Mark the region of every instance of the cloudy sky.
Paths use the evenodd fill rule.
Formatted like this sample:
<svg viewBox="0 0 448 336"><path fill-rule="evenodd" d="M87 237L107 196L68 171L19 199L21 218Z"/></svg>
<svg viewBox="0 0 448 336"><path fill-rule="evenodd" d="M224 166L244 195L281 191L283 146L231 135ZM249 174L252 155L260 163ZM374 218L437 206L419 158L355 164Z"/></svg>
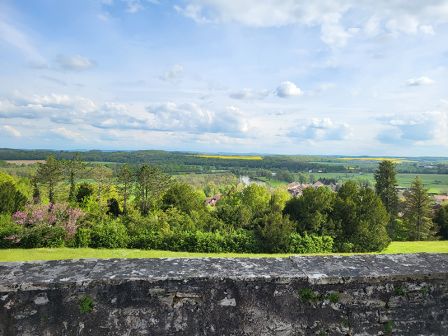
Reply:
<svg viewBox="0 0 448 336"><path fill-rule="evenodd" d="M427 155L448 156L448 0L193 0L0 0L0 147L70 149L155 149L234 152L306 154L386 155Z"/></svg>

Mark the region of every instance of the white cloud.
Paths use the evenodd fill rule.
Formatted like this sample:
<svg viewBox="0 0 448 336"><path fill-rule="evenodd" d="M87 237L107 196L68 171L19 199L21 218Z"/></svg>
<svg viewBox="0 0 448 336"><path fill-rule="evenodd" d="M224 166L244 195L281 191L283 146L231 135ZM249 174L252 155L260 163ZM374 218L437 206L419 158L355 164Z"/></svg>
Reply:
<svg viewBox="0 0 448 336"><path fill-rule="evenodd" d="M279 97L284 98L296 96L299 96L303 94L302 90L293 83L289 81L284 81L277 87L276 91L276 95Z"/></svg>
<svg viewBox="0 0 448 336"><path fill-rule="evenodd" d="M337 123L333 122L330 118L312 118L312 119L303 121L302 123L295 128L290 130L289 136L296 138L300 140L323 141L333 141L342 140L346 139L350 137L352 131L349 125L345 123Z"/></svg>
<svg viewBox="0 0 448 336"><path fill-rule="evenodd" d="M262 90L258 91L246 88L241 90L231 92L229 95L230 98L241 100L253 100L262 99L268 96L270 91L266 90Z"/></svg>
<svg viewBox="0 0 448 336"><path fill-rule="evenodd" d="M448 5L446 1L432 0L400 0L396 1L380 0L374 2L351 0L323 0L307 1L285 0L244 0L187 0L185 5L175 7L178 12L200 23L212 23L233 22L252 27L276 27L290 25L316 26L320 28L322 41L329 45L339 47L344 46L347 42L356 32L352 27L363 27L362 32L369 36L375 36L381 32L385 32L397 35L402 34L434 34L433 26L448 22ZM348 21L353 26L346 26Z"/></svg>
<svg viewBox="0 0 448 336"><path fill-rule="evenodd" d="M434 84L434 80L431 79L431 78L424 76L420 76L422 77L415 78L411 78L407 80L407 85L410 86L422 86Z"/></svg>
<svg viewBox="0 0 448 336"><path fill-rule="evenodd" d="M87 70L92 68L96 66L96 63L92 60L86 57L79 55L60 55L56 58L56 62L60 68L65 69L63 70L82 71Z"/></svg>
<svg viewBox="0 0 448 336"><path fill-rule="evenodd" d="M84 140L85 138L81 133L74 131L68 129L64 127L59 127L51 130L51 133L57 136L61 137L65 139L78 141L79 140Z"/></svg>
<svg viewBox="0 0 448 336"><path fill-rule="evenodd" d="M171 102L165 104L148 106L146 109L150 114L149 126L151 129L177 131L183 131L195 133L198 132L221 133L242 134L248 131L249 127L248 121L244 117L240 110L232 105L219 112L210 110L194 103L178 104Z"/></svg>
<svg viewBox="0 0 448 336"><path fill-rule="evenodd" d="M175 81L182 77L184 70L183 66L179 64L175 64L172 68L167 71L162 75L159 78L165 81Z"/></svg>
<svg viewBox="0 0 448 336"><path fill-rule="evenodd" d="M401 116L389 117L384 117L379 120L389 127L379 134L377 138L384 143L396 143L400 144L413 143L423 143L428 142L441 145L448 145L448 111L434 111L430 112L425 112L420 114L406 117Z"/></svg>
<svg viewBox="0 0 448 336"><path fill-rule="evenodd" d="M7 134L14 137L21 137L21 133L17 129L12 126L8 125L5 125L1 126L1 129Z"/></svg>

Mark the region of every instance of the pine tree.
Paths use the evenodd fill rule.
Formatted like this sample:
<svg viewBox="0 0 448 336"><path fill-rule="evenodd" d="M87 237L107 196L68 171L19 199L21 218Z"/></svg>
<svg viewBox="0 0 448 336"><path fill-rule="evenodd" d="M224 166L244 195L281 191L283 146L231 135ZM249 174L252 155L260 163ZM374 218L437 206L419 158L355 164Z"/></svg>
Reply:
<svg viewBox="0 0 448 336"><path fill-rule="evenodd" d="M398 198L397 183L395 165L391 160L383 160L379 165L377 170L374 175L376 182L375 189L376 193L381 199L389 215L390 219L388 226L388 234L392 239L396 238L396 230L395 226L398 213L398 206L399 200Z"/></svg>
<svg viewBox="0 0 448 336"><path fill-rule="evenodd" d="M39 182L47 185L49 202L54 205L55 199L55 189L57 185L61 180L63 176L63 168L60 161L58 161L53 155L49 156L44 164L39 163L36 176Z"/></svg>
<svg viewBox="0 0 448 336"><path fill-rule="evenodd" d="M123 164L120 168L117 175L119 184L118 183L118 187L123 197L123 213L126 214L127 212L127 202L134 183L135 182L135 178L134 174L130 168L128 164Z"/></svg>
<svg viewBox="0 0 448 336"><path fill-rule="evenodd" d="M405 204L404 217L409 236L408 240L427 240L434 237L434 226L431 217L431 201L426 189L424 187L420 178L417 176L411 186L410 190L405 192L405 199L404 206Z"/></svg>
<svg viewBox="0 0 448 336"><path fill-rule="evenodd" d="M65 172L68 177L70 186L69 189L68 201L73 203L76 202L76 179L79 174L84 170L85 170L86 166L80 159L79 154L77 154L70 160L64 161L63 164Z"/></svg>

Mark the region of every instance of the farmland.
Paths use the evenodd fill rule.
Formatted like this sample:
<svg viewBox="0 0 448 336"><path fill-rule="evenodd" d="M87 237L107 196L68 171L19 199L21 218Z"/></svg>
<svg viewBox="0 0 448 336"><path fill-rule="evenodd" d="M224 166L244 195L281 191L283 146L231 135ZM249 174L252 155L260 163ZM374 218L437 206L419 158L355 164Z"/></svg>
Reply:
<svg viewBox="0 0 448 336"><path fill-rule="evenodd" d="M264 159L260 156L252 156L232 155L209 155L201 154L203 155L198 155L196 156L200 158L213 159L232 160L260 160Z"/></svg>

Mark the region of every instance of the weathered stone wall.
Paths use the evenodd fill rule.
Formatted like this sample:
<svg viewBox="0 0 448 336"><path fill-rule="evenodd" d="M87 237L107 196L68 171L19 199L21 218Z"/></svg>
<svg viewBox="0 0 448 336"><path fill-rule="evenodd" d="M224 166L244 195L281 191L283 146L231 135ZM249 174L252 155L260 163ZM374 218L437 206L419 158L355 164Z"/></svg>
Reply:
<svg viewBox="0 0 448 336"><path fill-rule="evenodd" d="M154 259L58 261L23 263L0 263L0 335L266 335L448 335L448 254L415 254L411 255L372 255L345 257L296 257L281 259Z"/></svg>

